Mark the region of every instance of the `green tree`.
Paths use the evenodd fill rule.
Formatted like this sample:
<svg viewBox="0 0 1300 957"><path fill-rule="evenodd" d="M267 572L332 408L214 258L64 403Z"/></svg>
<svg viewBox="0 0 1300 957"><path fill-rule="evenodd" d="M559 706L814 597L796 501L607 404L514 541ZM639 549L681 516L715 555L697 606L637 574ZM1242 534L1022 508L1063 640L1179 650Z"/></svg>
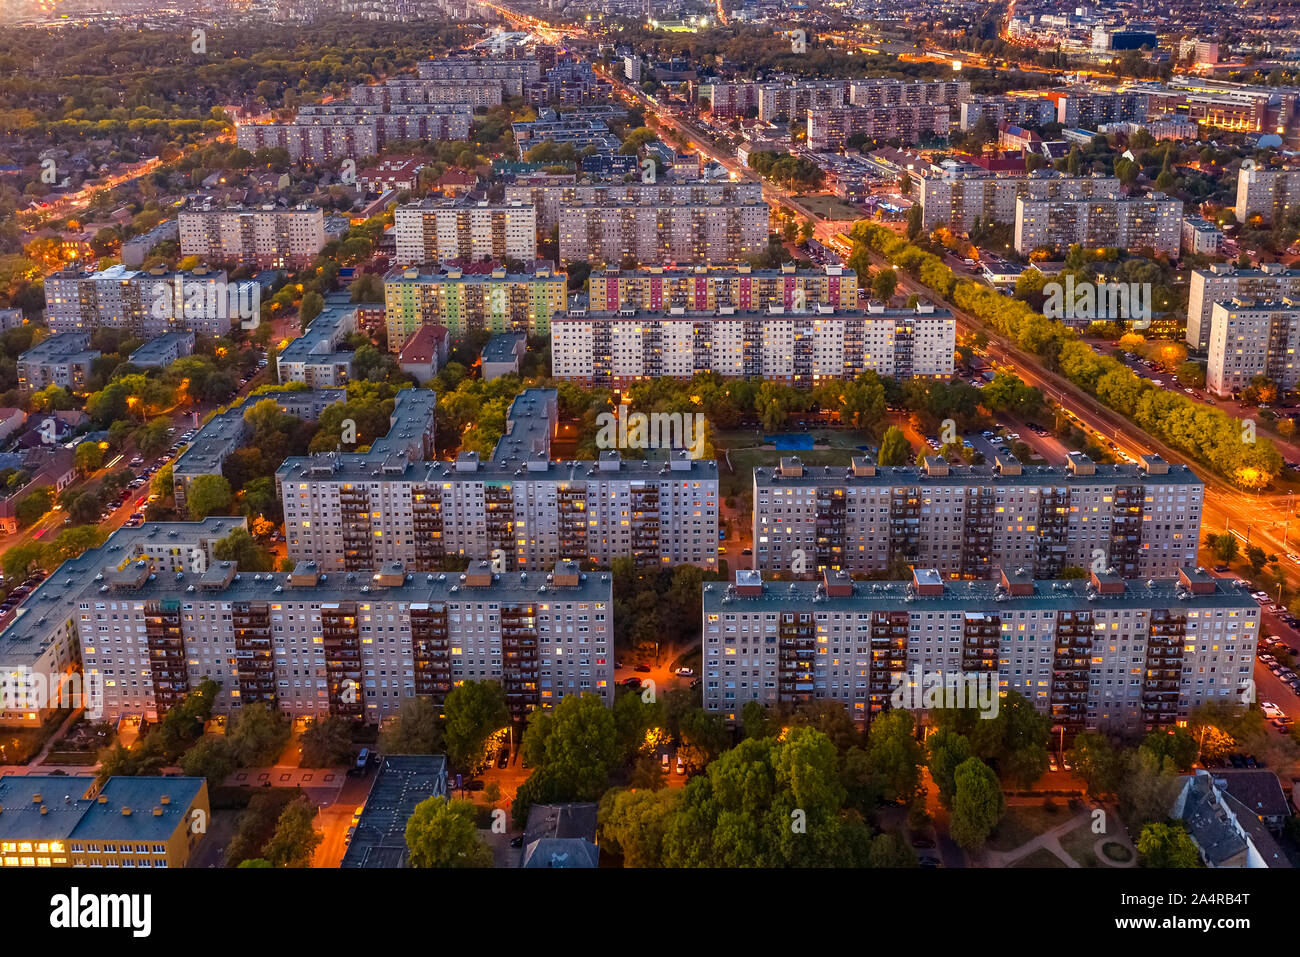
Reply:
<svg viewBox="0 0 1300 957"><path fill-rule="evenodd" d="M971 757L958 766L954 774L955 785L950 826L951 837L967 851L976 851L983 847L989 835L1002 817L1005 805L997 777L991 768L977 757Z"/></svg>
<svg viewBox="0 0 1300 957"><path fill-rule="evenodd" d="M1147 868L1196 868L1202 866L1197 846L1181 823L1152 822L1142 828L1137 844L1140 866Z"/></svg>
<svg viewBox="0 0 1300 957"><path fill-rule="evenodd" d="M479 835L476 828L476 808L471 802L459 800L448 801L438 796L432 796L417 805L407 823L406 840L412 868L490 868L493 863L492 851Z"/></svg>
<svg viewBox="0 0 1300 957"><path fill-rule="evenodd" d="M403 700L398 715L386 722L381 730L379 744L384 754L437 754L443 750L442 732L438 709L430 695L418 695Z"/></svg>
<svg viewBox="0 0 1300 957"><path fill-rule="evenodd" d="M602 844L621 855L625 867L662 867L664 836L670 821L676 812L682 791L678 789L649 790L616 788L607 792L601 799L598 811L598 827Z"/></svg>
<svg viewBox="0 0 1300 957"><path fill-rule="evenodd" d="M204 737L183 754L180 761L180 767L186 775L206 778L210 787L215 787L222 784L234 770L236 766L226 742L219 738Z"/></svg>
<svg viewBox="0 0 1300 957"><path fill-rule="evenodd" d="M486 744L492 733L508 725L510 716L503 687L496 681L467 681L451 690L445 699L443 711L445 716L444 731L448 757L454 768L472 769L483 757Z"/></svg>
<svg viewBox="0 0 1300 957"><path fill-rule="evenodd" d="M926 743L929 755L928 767L937 788L940 802L944 807L951 808L956 788L955 772L957 768L972 756L970 742L965 736L949 728L939 728L929 736Z"/></svg>
<svg viewBox="0 0 1300 957"><path fill-rule="evenodd" d="M291 733L289 722L283 714L261 702L255 702L241 707L238 717L228 732L227 739L233 756L240 767L260 767L272 765L288 743Z"/></svg>
<svg viewBox="0 0 1300 957"><path fill-rule="evenodd" d="M223 515L231 513L233 494L229 483L223 475L205 474L197 477L190 482L186 492L187 507L192 520L199 521L213 514Z"/></svg>
<svg viewBox="0 0 1300 957"><path fill-rule="evenodd" d="M892 268L885 268L878 271L873 278L872 288L876 298L886 302L892 298L898 286L898 275Z"/></svg>
<svg viewBox="0 0 1300 957"><path fill-rule="evenodd" d="M914 852L910 846L897 835L887 832L878 835L872 840L866 866L873 868L914 868L919 866Z"/></svg>
<svg viewBox="0 0 1300 957"><path fill-rule="evenodd" d="M878 463L881 467L906 465L910 458L911 448L902 430L895 426L891 426L885 433L881 443L880 451L878 457Z"/></svg>
<svg viewBox="0 0 1300 957"><path fill-rule="evenodd" d="M1066 751L1065 756L1078 775L1084 779L1089 794L1096 797L1114 793L1118 783L1119 757L1106 738L1095 732L1080 732L1075 737L1071 748Z"/></svg>
<svg viewBox="0 0 1300 957"><path fill-rule="evenodd" d="M910 711L899 708L877 715L872 722L865 749L867 760L873 774L879 781L884 800L910 802L920 786L920 766L923 761L922 750L915 736L915 720Z"/></svg>
<svg viewBox="0 0 1300 957"><path fill-rule="evenodd" d="M103 460L103 451L100 447L98 442L82 442L74 449L74 461L77 469L83 477L99 468Z"/></svg>
<svg viewBox="0 0 1300 957"><path fill-rule="evenodd" d="M309 768L323 768L336 767L347 763L352 755L351 724L339 716L333 715L317 719L299 736L302 751L301 766Z"/></svg>
<svg viewBox="0 0 1300 957"><path fill-rule="evenodd" d="M215 542L213 546L213 556L220 561L234 561L241 572L267 572L272 570L271 555L253 537L245 528L235 527L226 537Z"/></svg>
<svg viewBox="0 0 1300 957"><path fill-rule="evenodd" d="M322 835L314 830L312 823L317 811L304 795L287 805L278 820L274 834L263 850L263 857L274 867L303 868L311 866L315 850L322 840Z"/></svg>

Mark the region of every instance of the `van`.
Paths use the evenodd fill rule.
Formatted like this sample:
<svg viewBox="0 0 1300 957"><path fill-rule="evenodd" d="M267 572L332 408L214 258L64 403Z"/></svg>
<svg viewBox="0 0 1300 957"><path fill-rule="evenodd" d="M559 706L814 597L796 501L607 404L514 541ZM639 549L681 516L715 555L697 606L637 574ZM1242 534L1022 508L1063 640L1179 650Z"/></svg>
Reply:
<svg viewBox="0 0 1300 957"><path fill-rule="evenodd" d="M359 753L356 762L356 768L364 770L368 765L370 753L368 747L363 747Z"/></svg>

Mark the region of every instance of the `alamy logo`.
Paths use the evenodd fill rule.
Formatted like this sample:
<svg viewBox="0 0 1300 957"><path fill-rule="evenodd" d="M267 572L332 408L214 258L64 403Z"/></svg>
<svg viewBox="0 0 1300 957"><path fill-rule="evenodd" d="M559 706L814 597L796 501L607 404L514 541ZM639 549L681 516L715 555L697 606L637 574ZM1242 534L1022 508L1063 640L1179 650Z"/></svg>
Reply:
<svg viewBox="0 0 1300 957"><path fill-rule="evenodd" d="M1095 321L1118 320L1131 322L1133 329L1144 329L1150 326L1152 314L1152 287L1150 283L1109 283L1075 282L1073 275L1067 275L1064 284L1054 281L1045 284L1043 290L1046 295L1043 313L1049 319Z"/></svg>
<svg viewBox="0 0 1300 957"><path fill-rule="evenodd" d="M904 673L891 694L891 705L896 708L912 710L925 710L971 708L979 711L981 718L992 719L998 714L1000 702L997 672L945 672L941 670L926 672L918 665L914 665L910 673Z"/></svg>
<svg viewBox="0 0 1300 957"><path fill-rule="evenodd" d="M95 928L99 929L128 928L136 938L148 937L151 932L151 894L82 894L75 885L68 894L55 894L50 901L51 911L49 920L51 928L62 929Z"/></svg>
<svg viewBox="0 0 1300 957"><path fill-rule="evenodd" d="M597 416L598 431L596 438L597 447L603 449L686 449L693 460L703 456L706 434L705 416L701 413L654 413L629 412L629 406L624 402L617 412L605 412Z"/></svg>
<svg viewBox="0 0 1300 957"><path fill-rule="evenodd" d="M221 280L196 280L177 275L172 283L160 282L155 287L151 314L158 319L179 319L240 320L243 329L256 329L260 323L260 286L254 282L229 283Z"/></svg>
<svg viewBox="0 0 1300 957"><path fill-rule="evenodd" d="M25 666L14 670L6 671L0 676L0 711L35 712L50 708L84 709L86 719L97 720L104 716L104 685L102 676L95 670L88 673L41 672Z"/></svg>

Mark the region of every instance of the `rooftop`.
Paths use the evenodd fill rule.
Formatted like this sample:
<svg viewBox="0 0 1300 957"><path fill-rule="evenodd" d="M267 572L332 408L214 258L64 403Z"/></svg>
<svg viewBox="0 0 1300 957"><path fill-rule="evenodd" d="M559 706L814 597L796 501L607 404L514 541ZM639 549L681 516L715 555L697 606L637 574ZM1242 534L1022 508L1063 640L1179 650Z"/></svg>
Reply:
<svg viewBox="0 0 1300 957"><path fill-rule="evenodd" d="M407 824L417 805L431 797L447 797L447 760L443 755L387 755L383 759L340 867L345 868L395 868L404 866L408 853L405 834Z"/></svg>

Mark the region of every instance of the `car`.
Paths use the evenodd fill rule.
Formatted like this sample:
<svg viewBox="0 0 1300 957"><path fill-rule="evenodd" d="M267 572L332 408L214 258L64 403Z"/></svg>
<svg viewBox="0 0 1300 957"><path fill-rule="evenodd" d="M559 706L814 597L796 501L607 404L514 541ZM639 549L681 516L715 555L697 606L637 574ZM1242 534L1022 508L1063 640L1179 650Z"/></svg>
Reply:
<svg viewBox="0 0 1300 957"><path fill-rule="evenodd" d="M1253 769L1258 767L1257 759L1252 755L1247 755L1244 759L1245 767Z"/></svg>
<svg viewBox="0 0 1300 957"><path fill-rule="evenodd" d="M923 834L916 833L911 835L910 840L913 847L918 848L927 849L936 847L936 842L932 839Z"/></svg>
<svg viewBox="0 0 1300 957"><path fill-rule="evenodd" d="M471 779L464 784L464 789L472 792L476 792L484 790L486 784L480 779Z"/></svg>
<svg viewBox="0 0 1300 957"><path fill-rule="evenodd" d="M1245 768L1245 761L1242 755L1234 753L1229 756L1229 763L1235 768Z"/></svg>
<svg viewBox="0 0 1300 957"><path fill-rule="evenodd" d="M642 684L641 679L633 676L624 680L621 684L625 687L635 690L640 688Z"/></svg>
<svg viewBox="0 0 1300 957"><path fill-rule="evenodd" d="M634 666L634 671L641 673L649 673L652 669L648 665L641 664Z"/></svg>
<svg viewBox="0 0 1300 957"><path fill-rule="evenodd" d="M661 771L666 774L670 772L670 757L666 752L661 755Z"/></svg>
<svg viewBox="0 0 1300 957"><path fill-rule="evenodd" d="M677 669L674 673L680 677L693 677L694 673L693 669L687 667L683 667Z"/></svg>
<svg viewBox="0 0 1300 957"><path fill-rule="evenodd" d="M624 664L622 662L616 661L615 664L615 668L620 670L624 668Z"/></svg>
<svg viewBox="0 0 1300 957"><path fill-rule="evenodd" d="M345 845L350 843L354 835L356 830L356 826L354 825L348 828L344 838L345 842Z"/></svg>
<svg viewBox="0 0 1300 957"><path fill-rule="evenodd" d="M1055 772L1059 770L1058 764L1054 755L1049 755L1048 761L1049 767L1049 771Z"/></svg>
<svg viewBox="0 0 1300 957"><path fill-rule="evenodd" d="M365 769L368 767L371 750L367 747L362 747L355 762L355 766L359 769Z"/></svg>
<svg viewBox="0 0 1300 957"><path fill-rule="evenodd" d="M364 810L364 805L358 805L354 810L353 818L353 822L356 823L360 818Z"/></svg>
<svg viewBox="0 0 1300 957"><path fill-rule="evenodd" d="M918 858L918 866L927 869L937 869L942 867L942 863L938 858L931 856L923 856Z"/></svg>
<svg viewBox="0 0 1300 957"><path fill-rule="evenodd" d="M720 545L716 548L719 554L725 554L727 550L725 545Z"/></svg>
<svg viewBox="0 0 1300 957"><path fill-rule="evenodd" d="M496 765L498 769L504 769L508 767L509 763L510 753L508 748L502 748L497 758Z"/></svg>
<svg viewBox="0 0 1300 957"><path fill-rule="evenodd" d="M742 550L742 555L747 556L752 556L753 552L752 548L746 548Z"/></svg>
<svg viewBox="0 0 1300 957"><path fill-rule="evenodd" d="M1283 713L1281 709L1275 703L1268 701L1263 701L1261 704L1261 709L1266 717L1272 719L1281 717Z"/></svg>
<svg viewBox="0 0 1300 957"><path fill-rule="evenodd" d="M676 759L676 775L685 775L685 764L683 759L679 754Z"/></svg>
<svg viewBox="0 0 1300 957"><path fill-rule="evenodd" d="M1221 573L1229 571L1229 566L1222 564L1217 564L1213 567L1213 571Z"/></svg>

